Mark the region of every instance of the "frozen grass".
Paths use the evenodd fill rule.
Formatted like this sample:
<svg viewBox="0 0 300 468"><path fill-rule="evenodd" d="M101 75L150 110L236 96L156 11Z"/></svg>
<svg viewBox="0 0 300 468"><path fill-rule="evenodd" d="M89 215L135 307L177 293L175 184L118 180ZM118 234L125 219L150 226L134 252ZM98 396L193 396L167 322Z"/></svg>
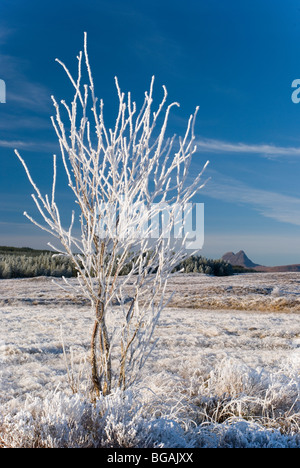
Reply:
<svg viewBox="0 0 300 468"><path fill-rule="evenodd" d="M91 403L87 381L88 369L87 360L92 319L89 308L80 296L74 303L68 295L54 286L49 278L40 278L33 280L1 280L0 285L0 315L1 321L0 344L0 446L11 447L267 447L300 447L300 407L299 396L300 376L300 324L299 315L300 273L273 273L220 278L197 275L175 277L172 282L176 289L173 301L163 314L156 331L159 341L136 386L124 394L118 392ZM278 299L286 304L283 309L274 307ZM240 307L230 309L231 301Z"/></svg>

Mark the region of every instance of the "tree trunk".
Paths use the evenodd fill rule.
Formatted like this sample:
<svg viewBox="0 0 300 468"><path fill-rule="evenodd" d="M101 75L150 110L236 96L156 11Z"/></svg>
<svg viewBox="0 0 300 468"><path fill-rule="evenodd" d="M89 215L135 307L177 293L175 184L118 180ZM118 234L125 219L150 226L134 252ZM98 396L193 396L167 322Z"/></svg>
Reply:
<svg viewBox="0 0 300 468"><path fill-rule="evenodd" d="M102 392L100 379L98 372L97 360L96 349L96 340L99 329L99 322L96 318L94 325L92 334L91 345L91 358L92 378L93 390L96 394L99 397L101 390Z"/></svg>
<svg viewBox="0 0 300 468"><path fill-rule="evenodd" d="M102 391L104 396L111 393L112 379L112 372L111 355L109 335L105 321L103 303L99 300L96 306L96 316L92 333L91 344L91 362L92 380L93 390L98 397ZM97 358L97 342L99 347L99 365Z"/></svg>
<svg viewBox="0 0 300 468"><path fill-rule="evenodd" d="M105 321L104 316L103 316L100 323L99 336L100 334L100 345L101 359L103 371L103 376L104 380L103 385L103 396L110 394L111 390L112 378L112 372L110 343L107 329Z"/></svg>

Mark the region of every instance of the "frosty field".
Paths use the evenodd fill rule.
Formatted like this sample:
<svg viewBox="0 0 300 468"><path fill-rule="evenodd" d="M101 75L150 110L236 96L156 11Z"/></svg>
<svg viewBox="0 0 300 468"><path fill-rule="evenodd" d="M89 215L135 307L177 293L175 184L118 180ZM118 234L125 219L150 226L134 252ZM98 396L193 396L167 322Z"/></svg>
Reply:
<svg viewBox="0 0 300 468"><path fill-rule="evenodd" d="M299 399L300 375L300 273L261 273L219 277L197 274L175 275L167 288L175 291L172 301L163 312L156 330L157 344L147 362L139 383L124 395L115 393L92 404L88 398L87 380L89 343L93 318L86 300L79 296L75 300L52 282L51 278L13 279L0 281L0 446L99 447L300 447L300 403Z"/></svg>

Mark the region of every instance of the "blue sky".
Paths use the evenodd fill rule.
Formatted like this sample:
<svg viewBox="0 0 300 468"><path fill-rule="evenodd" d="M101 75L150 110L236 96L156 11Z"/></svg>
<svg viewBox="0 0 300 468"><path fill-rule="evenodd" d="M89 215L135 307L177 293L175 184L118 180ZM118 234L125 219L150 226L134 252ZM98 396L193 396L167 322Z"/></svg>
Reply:
<svg viewBox="0 0 300 468"><path fill-rule="evenodd" d="M13 150L17 148L26 160L43 192L50 192L51 186L52 154L58 152L56 137L49 118L54 113L50 96L54 94L57 99L70 98L72 90L62 69L54 60L58 57L74 72L77 65L76 56L83 46L83 33L87 30L89 54L98 96L103 98L108 119L116 112L114 76L118 77L121 88L132 93L137 103L141 102L154 74L157 97L161 97L161 86L166 84L170 101L179 101L181 106L173 111L169 132L184 133L187 118L200 105L196 127L197 151L193 158L193 170L198 170L209 158L210 164L205 175L212 178L196 200L205 203L205 242L202 254L216 259L228 251L244 250L254 262L269 265L300 263L300 105L292 102L292 81L300 78L300 3L296 0L226 0L153 0L149 1L103 0L70 1L0 0L0 78L6 82L6 103L0 103L0 245L47 247L48 237L33 226L23 215L24 210L35 215L35 208L30 196L32 189ZM71 194L62 190L63 210L68 211Z"/></svg>

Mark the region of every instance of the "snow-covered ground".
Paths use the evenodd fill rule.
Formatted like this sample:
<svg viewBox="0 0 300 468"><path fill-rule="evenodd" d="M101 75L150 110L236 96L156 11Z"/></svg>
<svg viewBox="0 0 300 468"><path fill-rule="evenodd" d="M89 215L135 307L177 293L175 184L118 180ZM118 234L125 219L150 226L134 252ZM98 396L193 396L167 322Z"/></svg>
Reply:
<svg viewBox="0 0 300 468"><path fill-rule="evenodd" d="M213 277L199 274L175 275L167 288L175 292L172 301L164 311L156 330L156 336L159 340L143 371L140 383L124 396L116 394L93 405L83 400L82 395L87 394L86 377L90 335L93 319L89 306L83 298L74 299L55 285L50 278L0 280L0 445L7 446L105 446L224 447L300 447L300 397L300 273L261 273L220 277ZM93 421L93 436L82 420L88 419ZM70 382L73 377L72 385L79 391L73 395Z"/></svg>

